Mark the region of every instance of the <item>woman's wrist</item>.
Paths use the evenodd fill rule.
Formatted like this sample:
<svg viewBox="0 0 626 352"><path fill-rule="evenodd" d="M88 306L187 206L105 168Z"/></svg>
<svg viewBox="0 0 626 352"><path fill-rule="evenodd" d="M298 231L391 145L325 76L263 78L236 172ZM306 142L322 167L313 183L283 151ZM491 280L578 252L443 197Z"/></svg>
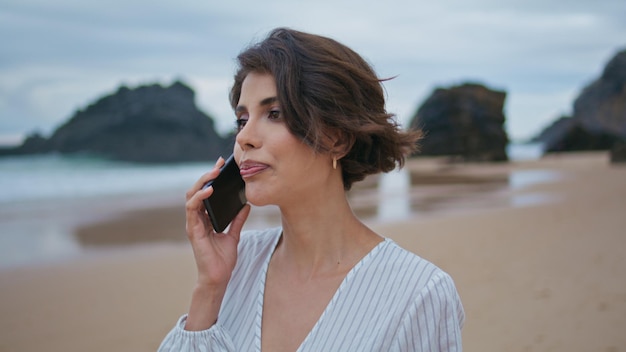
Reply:
<svg viewBox="0 0 626 352"><path fill-rule="evenodd" d="M225 287L203 285L197 284L193 291L189 312L185 325L185 330L196 331L207 330L216 323L222 301L225 291Z"/></svg>

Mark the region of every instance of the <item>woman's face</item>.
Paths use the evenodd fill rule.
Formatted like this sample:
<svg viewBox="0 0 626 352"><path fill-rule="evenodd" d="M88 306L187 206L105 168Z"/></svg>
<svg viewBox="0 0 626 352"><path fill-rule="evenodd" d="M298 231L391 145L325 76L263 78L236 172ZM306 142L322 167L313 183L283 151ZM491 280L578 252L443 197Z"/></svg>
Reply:
<svg viewBox="0 0 626 352"><path fill-rule="evenodd" d="M235 110L239 130L234 148L235 158L239 165L242 176L246 183L246 198L254 205L262 205L273 204L283 207L305 199L315 197L327 182L332 172L332 158L328 155L318 153L294 136L288 129L278 101L275 80L271 74L249 73L243 81L240 98Z"/></svg>

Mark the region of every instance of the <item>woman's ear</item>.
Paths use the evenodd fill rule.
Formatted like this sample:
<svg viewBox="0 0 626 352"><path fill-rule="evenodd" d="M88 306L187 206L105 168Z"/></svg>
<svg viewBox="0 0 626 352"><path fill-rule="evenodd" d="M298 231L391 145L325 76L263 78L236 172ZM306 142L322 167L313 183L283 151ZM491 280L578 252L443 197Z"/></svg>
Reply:
<svg viewBox="0 0 626 352"><path fill-rule="evenodd" d="M330 141L329 146L330 144L329 152L334 158L339 159L343 158L344 156L348 154L355 142L355 137L344 132L339 130L333 130L329 135Z"/></svg>

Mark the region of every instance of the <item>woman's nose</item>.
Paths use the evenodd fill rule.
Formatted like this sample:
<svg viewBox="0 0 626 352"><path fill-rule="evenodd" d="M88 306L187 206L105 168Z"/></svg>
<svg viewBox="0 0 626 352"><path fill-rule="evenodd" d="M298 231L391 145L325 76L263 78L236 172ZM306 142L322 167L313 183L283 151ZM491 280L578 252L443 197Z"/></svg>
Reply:
<svg viewBox="0 0 626 352"><path fill-rule="evenodd" d="M253 148L257 148L260 144L260 138L259 138L256 124L255 119L249 118L245 124L241 127L236 135L236 142L242 150L247 150Z"/></svg>

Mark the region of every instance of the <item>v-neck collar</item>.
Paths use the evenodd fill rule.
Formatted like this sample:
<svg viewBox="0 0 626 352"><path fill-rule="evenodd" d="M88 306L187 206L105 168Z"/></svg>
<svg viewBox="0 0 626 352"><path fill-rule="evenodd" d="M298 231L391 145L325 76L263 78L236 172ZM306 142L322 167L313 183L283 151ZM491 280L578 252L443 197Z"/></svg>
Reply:
<svg viewBox="0 0 626 352"><path fill-rule="evenodd" d="M357 262L344 278L331 299L314 325L302 342L296 351L302 351L303 346L306 346L309 339L319 328L319 326L335 305L343 289L359 269L365 263L392 240L385 238L373 248L362 258ZM270 261L275 251L279 241L282 236L282 229L279 229L275 238L272 244L272 250L268 252L267 256L264 261L258 289L258 295L256 299L256 307L257 311L255 317L255 346L257 351L261 351L261 339L264 298L267 275Z"/></svg>

